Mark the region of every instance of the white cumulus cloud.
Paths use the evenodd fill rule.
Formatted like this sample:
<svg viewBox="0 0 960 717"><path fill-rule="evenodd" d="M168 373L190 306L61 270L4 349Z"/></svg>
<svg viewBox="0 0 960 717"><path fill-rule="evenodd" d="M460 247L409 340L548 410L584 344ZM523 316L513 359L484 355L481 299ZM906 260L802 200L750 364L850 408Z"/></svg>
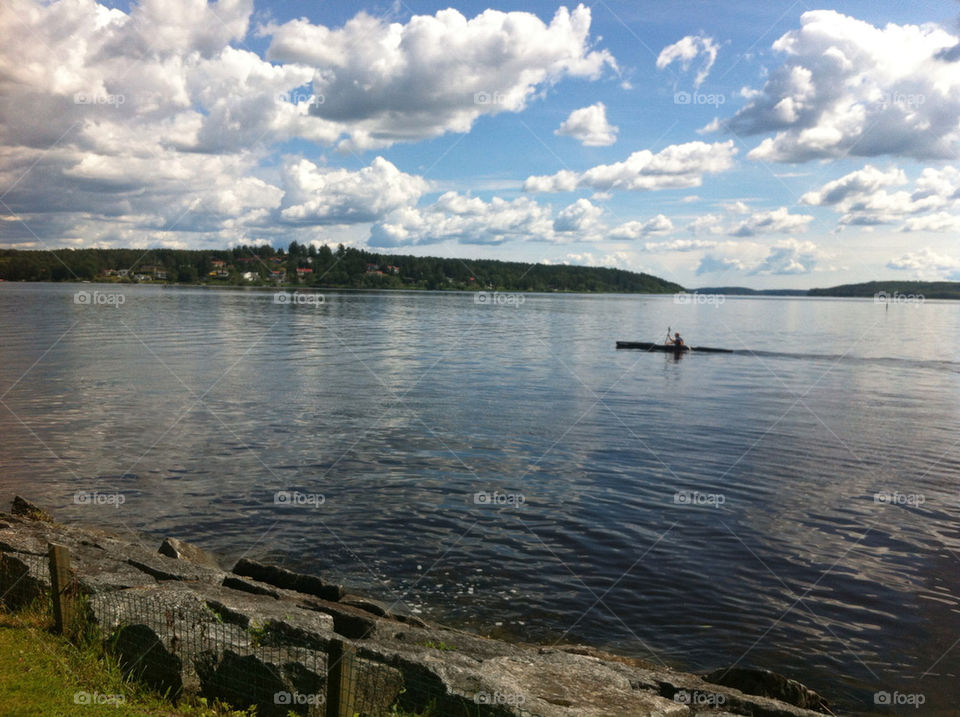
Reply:
<svg viewBox="0 0 960 717"><path fill-rule="evenodd" d="M583 234L595 231L599 225L599 219L603 212L603 209L594 205L587 199L582 198L559 211L553 225L556 232L578 232Z"/></svg>
<svg viewBox="0 0 960 717"><path fill-rule="evenodd" d="M752 211L745 202L739 200L721 205L726 214L708 213L695 217L686 227L692 234L725 234L738 237L748 237L765 234L804 232L815 217L804 214L791 214L786 206L767 211Z"/></svg>
<svg viewBox="0 0 960 717"><path fill-rule="evenodd" d="M622 224L612 229L609 234L610 238L631 240L645 237L653 235L668 233L674 230L673 222L663 214L659 214L654 217L646 221L630 221Z"/></svg>
<svg viewBox="0 0 960 717"><path fill-rule="evenodd" d="M678 62L684 72L688 71L694 61L702 55L703 59L697 72L694 82L694 87L699 87L707 77L716 60L718 47L711 37L700 35L689 35L674 43L663 48L656 59L656 67L661 70L666 68L674 62Z"/></svg>
<svg viewBox="0 0 960 717"><path fill-rule="evenodd" d="M427 207L402 209L372 226L369 243L373 246L384 247L432 244L450 240L466 244L501 244L508 241L542 240L551 242L556 236L550 208L542 206L527 196L510 201L494 196L488 203L479 198L448 191Z"/></svg>
<svg viewBox="0 0 960 717"><path fill-rule="evenodd" d="M752 275L790 275L811 273L822 259L828 255L813 242L789 238L777 242L772 246L751 241L733 242L718 242L710 252L701 257L696 271L696 275L711 274L722 274L732 271L742 272Z"/></svg>
<svg viewBox="0 0 960 717"><path fill-rule="evenodd" d="M751 274L773 274L777 275L800 274L806 274L812 272L821 256L821 252L815 243L808 241L801 241L792 238L776 243L761 262L751 270Z"/></svg>
<svg viewBox="0 0 960 717"><path fill-rule="evenodd" d="M640 272L649 270L638 261L638 257L635 253L626 251L615 251L603 254L589 252L568 253L559 260L546 260L542 263L549 264L576 265L625 269Z"/></svg>
<svg viewBox="0 0 960 717"><path fill-rule="evenodd" d="M958 45L958 38L936 24L900 25L891 22L882 28L832 10L815 10L801 15L801 28L786 33L773 44L773 49L785 55L785 63L772 71L762 90L747 90L748 102L725 124L739 135L774 133L748 154L748 158L782 162L800 162L819 158L884 155L952 159L958 156L960 133L960 73L956 58L946 51Z"/></svg>
<svg viewBox="0 0 960 717"><path fill-rule="evenodd" d="M960 232L960 216L943 212L939 212L931 214L907 219L902 226L901 231L910 232Z"/></svg>
<svg viewBox="0 0 960 717"><path fill-rule="evenodd" d="M695 239L673 239L668 241L648 242L644 244L644 251L657 253L672 252L689 252L715 248L718 244L718 241Z"/></svg>
<svg viewBox="0 0 960 717"><path fill-rule="evenodd" d="M868 164L861 169L851 172L836 180L831 181L823 185L820 189L806 193L801 198L802 203L817 206L840 204L852 197L861 197L875 192L884 187L895 185L901 185L906 183L906 175L901 169L893 168L885 171Z"/></svg>
<svg viewBox="0 0 960 717"><path fill-rule="evenodd" d="M415 211L427 184L379 157L357 170L330 168L303 159L278 157L292 139L349 149L385 146L470 129L477 117L523 109L563 78L594 79L617 67L611 54L595 46L588 8L560 9L547 22L528 12L485 11L470 19L452 9L393 23L360 13L340 27L328 27L301 20L256 29L270 43L267 58L245 46L254 10L253 0L142 0L112 8L92 0L8 0L0 5L0 182L4 188L3 244L49 239L62 244L204 246L257 241L311 241L331 227L373 223ZM530 205L530 213L543 212L548 233L553 232L551 210ZM509 212L496 203L495 221L507 227ZM503 228L482 235L508 237Z"/></svg>
<svg viewBox="0 0 960 717"><path fill-rule="evenodd" d="M591 12L581 4L571 11L562 6L548 25L532 13L486 10L470 20L454 8L439 11L434 15L414 15L406 23L388 22L362 12L336 30L301 19L261 27L260 34L272 37L267 59L315 67L313 90L324 99L310 110L314 117L332 123L345 137L341 148L358 150L386 147L397 142L421 140L450 132L468 132L478 116L522 111L533 98L563 77L599 78L605 67L616 68L614 58L605 50L592 49L590 34Z"/></svg>
<svg viewBox="0 0 960 717"><path fill-rule="evenodd" d="M289 161L284 168L285 206L280 213L282 221L297 224L349 224L375 221L396 210L415 205L427 188L427 182L419 176L406 174L381 157L377 157L370 165L358 171L322 168L303 158Z"/></svg>
<svg viewBox="0 0 960 717"><path fill-rule="evenodd" d="M884 171L869 164L825 184L819 189L808 192L801 197L801 202L813 206L829 206L842 215L839 221L841 225L870 226L902 222L902 231L953 231L960 223L960 217L949 213L960 205L960 171L950 165L942 168L924 168L911 189L892 189L896 187L907 187L909 183L905 172L895 166Z"/></svg>
<svg viewBox="0 0 960 717"><path fill-rule="evenodd" d="M774 210L766 212L758 212L752 214L729 231L731 235L740 237L753 236L757 234L774 233L789 233L806 231L807 226L813 219L813 215L791 215L785 206Z"/></svg>
<svg viewBox="0 0 960 717"><path fill-rule="evenodd" d="M633 153L624 161L607 165L599 165L579 174L568 170L563 170L554 175L532 176L525 181L524 190L530 192L553 192L570 191L580 188L590 188L602 191L617 189L624 190L652 190L701 186L703 174L722 172L731 167L737 150L731 141L709 144L699 141L669 146L655 154L645 149Z"/></svg>
<svg viewBox="0 0 960 717"><path fill-rule="evenodd" d="M913 252L909 252L891 260L886 264L887 268L899 271L910 272L913 277L926 280L937 279L960 280L960 257L940 254L928 247Z"/></svg>
<svg viewBox="0 0 960 717"><path fill-rule="evenodd" d="M554 134L573 137L586 146L608 146L614 144L617 138L618 128L609 123L606 116L606 107L601 101L589 106L574 110L555 132Z"/></svg>

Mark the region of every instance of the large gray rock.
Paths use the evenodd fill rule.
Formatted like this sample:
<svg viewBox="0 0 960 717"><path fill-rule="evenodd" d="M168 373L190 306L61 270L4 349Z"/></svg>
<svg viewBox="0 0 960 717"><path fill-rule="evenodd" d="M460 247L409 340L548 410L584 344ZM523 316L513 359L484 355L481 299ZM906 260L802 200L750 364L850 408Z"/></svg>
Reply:
<svg viewBox="0 0 960 717"><path fill-rule="evenodd" d="M191 563L219 570L220 566L215 558L205 551L198 547L184 541L179 540L175 538L168 537L163 542L158 551L162 555L171 558L179 560L187 561Z"/></svg>
<svg viewBox="0 0 960 717"><path fill-rule="evenodd" d="M571 717L575 716L594 717L621 715L688 715L686 706L653 692L637 688L630 670L622 665L605 663L595 658L555 651L544 654L531 654L497 658L485 661L479 670L482 680L478 693L486 704L513 704L545 717Z"/></svg>
<svg viewBox="0 0 960 717"><path fill-rule="evenodd" d="M183 689L182 660L166 648L156 633L144 624L123 624L117 628L107 641L108 648L117 658L121 668L129 678L142 682L157 691L173 699L179 699Z"/></svg>
<svg viewBox="0 0 960 717"><path fill-rule="evenodd" d="M254 654L239 654L229 649L219 653L208 652L199 657L196 666L201 686L201 694L211 700L220 700L236 706L257 705L259 714L268 717L285 717L290 709L289 704L281 695L290 694L292 685L286 680L282 666L276 662Z"/></svg>
<svg viewBox="0 0 960 717"><path fill-rule="evenodd" d="M338 601L342 604L352 606L380 617L390 617L391 614L388 608L384 603L360 596L347 594Z"/></svg>
<svg viewBox="0 0 960 717"><path fill-rule="evenodd" d="M828 708L828 703L822 696L796 681L768 670L763 670L733 667L717 670L705 676L705 681L734 688L746 694L755 695L776 699L803 708L815 710L823 710Z"/></svg>
<svg viewBox="0 0 960 717"><path fill-rule="evenodd" d="M19 496L15 496L11 505L11 514L35 521L52 522L52 518L49 513L27 500Z"/></svg>
<svg viewBox="0 0 960 717"><path fill-rule="evenodd" d="M333 620L335 633L350 639L366 639L371 637L375 634L379 621L365 610L335 602L318 600L303 601L302 606L330 616Z"/></svg>
<svg viewBox="0 0 960 717"><path fill-rule="evenodd" d="M232 572L243 577L248 577L281 588L315 596L325 600L338 601L345 593L343 586L328 582L317 576L294 572L286 569L243 558L234 566Z"/></svg>
<svg viewBox="0 0 960 717"><path fill-rule="evenodd" d="M136 535L125 538L91 528L40 522L13 516L4 516L5 528L0 528L0 551L46 556L49 543L53 542L69 548L72 566L83 591L93 594L131 588L154 583L159 580L177 580L195 583L221 584L225 573L220 570L160 555L143 545Z"/></svg>
<svg viewBox="0 0 960 717"><path fill-rule="evenodd" d="M15 611L28 607L49 591L49 582L43 580L36 574L37 570L31 571L30 563L25 560L28 556L18 557L8 553L0 553L0 606Z"/></svg>

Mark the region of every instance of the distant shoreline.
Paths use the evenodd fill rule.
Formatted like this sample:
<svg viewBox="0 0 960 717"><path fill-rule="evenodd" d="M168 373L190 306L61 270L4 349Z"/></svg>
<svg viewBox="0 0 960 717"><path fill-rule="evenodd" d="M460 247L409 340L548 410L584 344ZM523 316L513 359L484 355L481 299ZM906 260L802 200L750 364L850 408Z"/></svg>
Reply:
<svg viewBox="0 0 960 717"><path fill-rule="evenodd" d="M89 280L64 279L60 280L0 280L0 284L50 284L83 285L91 284L122 287L149 286L168 288L221 289L249 291L293 291L316 292L324 291L394 293L428 293L432 292L473 294L482 293L589 295L638 295L665 296L678 294L772 298L858 298L873 299L878 303L920 303L925 300L960 300L960 282L874 282L804 290L780 289L753 289L746 287L708 287L679 291L650 291L567 289L535 289L529 290L498 288L428 287L413 286L397 287L360 287L293 284L274 284L191 283L156 281L112 281L107 277Z"/></svg>
<svg viewBox="0 0 960 717"><path fill-rule="evenodd" d="M756 290L745 287L709 287L692 290L691 293L722 295L805 297L860 298L873 298L879 303L917 303L926 299L949 300L960 300L960 282L898 281L875 281L856 284L848 284L825 288L813 288L806 290L784 290L776 289Z"/></svg>
<svg viewBox="0 0 960 717"><path fill-rule="evenodd" d="M475 294L479 293L526 294L538 294L634 295L669 296L685 292L663 291L619 291L567 289L523 290L487 288L481 289L456 288L396 287L353 287L292 284L267 285L261 284L234 284L188 283L155 281L143 282L130 282L112 281L98 278L93 280L27 281L11 281L0 279L0 285L41 284L82 286L89 285L128 287L157 287L173 289L215 289L249 291L299 291L307 293L314 293L326 291L368 293L448 293Z"/></svg>

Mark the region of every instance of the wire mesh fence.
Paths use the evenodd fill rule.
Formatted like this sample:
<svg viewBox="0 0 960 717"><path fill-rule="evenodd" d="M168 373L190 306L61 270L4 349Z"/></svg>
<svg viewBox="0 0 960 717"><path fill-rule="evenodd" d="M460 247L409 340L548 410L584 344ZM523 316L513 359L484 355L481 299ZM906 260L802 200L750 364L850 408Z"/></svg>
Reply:
<svg viewBox="0 0 960 717"><path fill-rule="evenodd" d="M10 611L21 611L30 607L41 600L49 598L50 585L49 564L46 556L23 552L0 552L0 606Z"/></svg>
<svg viewBox="0 0 960 717"><path fill-rule="evenodd" d="M284 717L293 714L315 717L372 717L382 715L416 715L470 717L501 715L536 715L515 704L508 706L497 702L496 696L481 692L472 699L450 693L437 675L420 664L380 654L359 643L299 630L282 621L258 622L196 594L185 585L146 596L133 589L84 594L75 581L54 591L60 567L51 556L14 552L0 552L0 606L12 612L38 606L53 610L54 620L71 636L100 640L127 675L176 701L187 692L243 709L254 706L258 715Z"/></svg>

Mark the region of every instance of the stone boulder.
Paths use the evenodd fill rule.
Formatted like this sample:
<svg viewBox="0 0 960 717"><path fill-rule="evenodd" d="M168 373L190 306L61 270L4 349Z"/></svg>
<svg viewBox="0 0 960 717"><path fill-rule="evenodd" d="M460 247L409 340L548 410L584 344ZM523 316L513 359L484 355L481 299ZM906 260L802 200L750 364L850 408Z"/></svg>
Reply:
<svg viewBox="0 0 960 717"><path fill-rule="evenodd" d="M168 537L163 542L158 551L160 554L170 558L186 561L199 565L219 570L220 566L215 558L202 549L184 541L179 540L175 538Z"/></svg>
<svg viewBox="0 0 960 717"><path fill-rule="evenodd" d="M763 670L733 667L714 671L704 677L705 681L737 689L746 694L776 699L801 708L829 712L828 703L822 696L797 681L768 670Z"/></svg>
<svg viewBox="0 0 960 717"><path fill-rule="evenodd" d="M29 501L19 496L15 496L12 502L11 509L11 514L30 520L44 522L52 522L52 518L50 514Z"/></svg>
<svg viewBox="0 0 960 717"><path fill-rule="evenodd" d="M284 670L279 661L251 654L241 654L225 649L222 653L206 652L198 657L196 666L201 686L201 694L209 700L221 700L238 707L256 705L258 714L267 717L285 717L292 706L283 696L294 694L290 691L293 686L285 677ZM311 673L316 677L318 685L325 685L325 681L319 674ZM297 674L302 679L303 668Z"/></svg>
<svg viewBox="0 0 960 717"><path fill-rule="evenodd" d="M179 698L183 688L181 659L166 648L159 637L151 628L141 624L121 624L106 641L108 650L117 657L120 666L128 678L137 680L174 700Z"/></svg>
<svg viewBox="0 0 960 717"><path fill-rule="evenodd" d="M30 563L23 559L9 553L0 553L0 606L12 611L17 611L28 607L49 592L49 581L42 580L35 571L31 572Z"/></svg>
<svg viewBox="0 0 960 717"><path fill-rule="evenodd" d="M273 586L314 596L325 600L334 601L340 600L345 594L343 586L330 583L316 576L301 573L243 558L234 567L232 572L242 577L248 577Z"/></svg>

